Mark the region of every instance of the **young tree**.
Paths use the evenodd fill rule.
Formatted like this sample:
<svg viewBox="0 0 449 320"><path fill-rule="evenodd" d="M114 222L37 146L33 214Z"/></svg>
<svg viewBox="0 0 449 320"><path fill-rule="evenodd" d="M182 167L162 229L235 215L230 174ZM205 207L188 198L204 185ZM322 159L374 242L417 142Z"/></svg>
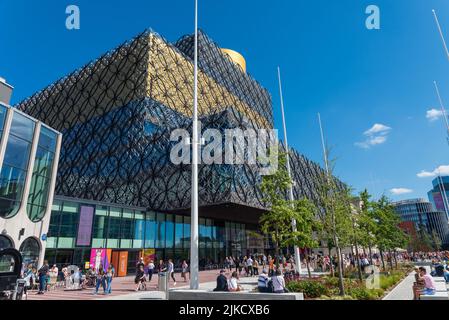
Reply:
<svg viewBox="0 0 449 320"><path fill-rule="evenodd" d="M293 202L293 214L292 218L296 220L297 224L297 232L291 232L290 235L285 238L283 245L290 246L297 246L300 248L306 248L304 249L312 248L318 245L313 233L319 228L316 218L317 210L316 206L309 200L305 198L298 200ZM311 278L311 274L309 257L307 253L305 255L305 260L309 278Z"/></svg>
<svg viewBox="0 0 449 320"><path fill-rule="evenodd" d="M361 204L361 209L358 221L361 235L360 240L360 244L364 247L368 247L370 264L373 265L372 256L372 247L375 241L375 233L376 223L373 216L373 202L370 200L371 196L366 188L365 190L359 193Z"/></svg>
<svg viewBox="0 0 449 320"><path fill-rule="evenodd" d="M270 210L265 212L260 219L261 231L270 236L274 244L276 257L279 257L280 249L281 245L285 244L291 236L292 232L292 218L296 216L293 204L287 199L287 192L292 182L286 169L286 154L284 153L278 152L271 157L278 157L278 170L272 175L263 176L261 186L261 190L263 194L263 200L270 208ZM278 259L276 259L276 263L278 264Z"/></svg>
<svg viewBox="0 0 449 320"><path fill-rule="evenodd" d="M433 230L431 235L433 244L433 247L436 251L440 251L442 246L442 242L439 235L438 234L435 230Z"/></svg>
<svg viewBox="0 0 449 320"><path fill-rule="evenodd" d="M350 228L351 222L348 207L346 187L341 184L333 175L333 166L327 165L327 172L323 173L315 182L319 199L319 204L318 217L321 225L320 232L320 238L328 244L329 254L331 257L331 248L335 247L337 254L337 262L339 282L339 290L340 295L345 296L345 291L343 277L343 264L341 250L341 243L347 243L351 233ZM327 157L327 151L325 162L329 164ZM332 275L334 275L333 270L332 266Z"/></svg>
<svg viewBox="0 0 449 320"><path fill-rule="evenodd" d="M399 227L400 220L393 207L390 200L384 195L374 204L373 217L376 223L375 233L376 243L380 251L383 269L385 269L385 263L383 255L386 251L390 253L390 267L393 268L392 260L393 258L393 252L395 252L397 247L404 247L407 242L407 236Z"/></svg>

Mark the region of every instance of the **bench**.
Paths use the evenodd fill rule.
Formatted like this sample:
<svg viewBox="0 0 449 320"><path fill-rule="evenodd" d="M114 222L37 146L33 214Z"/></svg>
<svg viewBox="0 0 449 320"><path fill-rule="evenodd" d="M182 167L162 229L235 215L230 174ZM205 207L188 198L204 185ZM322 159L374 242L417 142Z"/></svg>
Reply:
<svg viewBox="0 0 449 320"><path fill-rule="evenodd" d="M169 291L169 300L304 300L304 297L302 293L285 293L281 294L271 293L263 293L246 291L238 292L216 292L204 290L189 290L175 289Z"/></svg>
<svg viewBox="0 0 449 320"><path fill-rule="evenodd" d="M449 296L447 291L443 292L442 291L438 291L434 293L436 294L430 295L420 295L420 300L449 300Z"/></svg>
<svg viewBox="0 0 449 320"><path fill-rule="evenodd" d="M435 287L437 288L435 288L437 292L447 292L447 290L446 283L444 282L435 282Z"/></svg>

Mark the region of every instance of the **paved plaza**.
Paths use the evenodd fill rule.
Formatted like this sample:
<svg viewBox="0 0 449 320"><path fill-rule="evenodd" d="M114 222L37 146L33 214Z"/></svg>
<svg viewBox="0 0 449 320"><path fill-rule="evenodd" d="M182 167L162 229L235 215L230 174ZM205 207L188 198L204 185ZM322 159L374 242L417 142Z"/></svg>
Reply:
<svg viewBox="0 0 449 320"><path fill-rule="evenodd" d="M82 290L72 291L67 291L62 288L56 288L53 290L45 292L43 295L38 295L36 290L29 291L28 296L28 300L89 300L112 299L126 299L128 295L135 296L142 293L136 293L135 289L134 276L128 276L126 277L114 278L112 285L112 293L108 295L103 294L103 290L100 286L99 293L96 295L93 294L95 288L90 288ZM218 270L209 270L207 271L203 271L199 273L199 280L201 284L212 282L214 283L219 272ZM147 282L147 290L151 292L155 292L154 297L156 299L162 299L166 296L157 293L157 286L158 276L154 275L151 282ZM189 281L185 282L181 279L180 274L175 274L175 276L177 283L176 287L182 287L189 286ZM171 289L175 287L171 278L169 284Z"/></svg>

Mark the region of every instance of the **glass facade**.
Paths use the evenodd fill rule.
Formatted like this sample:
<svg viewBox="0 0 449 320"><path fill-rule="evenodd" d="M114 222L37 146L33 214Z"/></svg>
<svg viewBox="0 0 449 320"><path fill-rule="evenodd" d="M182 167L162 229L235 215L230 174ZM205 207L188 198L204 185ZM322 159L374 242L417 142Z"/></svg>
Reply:
<svg viewBox="0 0 449 320"><path fill-rule="evenodd" d="M172 258L177 266L189 258L190 242L190 216L150 211L136 208L132 209L100 204L85 204L81 200L77 201L61 199L56 199L53 204L48 234L46 256L50 263L71 263L82 265L89 260L90 248L107 248L116 251L128 251L130 255L138 257L137 253L144 249L155 249L157 259L165 259ZM199 218L199 255L201 268L222 263L225 257L231 255L237 256L248 254L248 245L252 233L245 224L203 218ZM83 206L95 207L90 237L90 246L84 247L77 245L77 238L80 234L79 229L81 216L80 211ZM257 248L251 248L251 253L257 252ZM129 261L130 266L135 265L135 261Z"/></svg>
<svg viewBox="0 0 449 320"><path fill-rule="evenodd" d="M30 219L34 222L40 221L44 215L47 207L50 185L56 149L57 135L54 131L42 126L40 132L37 150L36 151L36 156L34 164L32 180L28 200L27 212Z"/></svg>
<svg viewBox="0 0 449 320"><path fill-rule="evenodd" d="M17 214L21 204L27 172L35 125L34 121L17 112L14 112L8 139L4 158L0 173L0 217L7 218L11 218Z"/></svg>

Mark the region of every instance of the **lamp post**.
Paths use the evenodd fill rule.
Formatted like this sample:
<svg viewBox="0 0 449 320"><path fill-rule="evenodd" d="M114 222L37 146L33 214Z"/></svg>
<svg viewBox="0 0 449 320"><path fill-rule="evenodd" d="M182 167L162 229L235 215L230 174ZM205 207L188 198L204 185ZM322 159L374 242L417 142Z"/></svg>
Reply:
<svg viewBox="0 0 449 320"><path fill-rule="evenodd" d="M436 13L435 10L432 10L435 20L440 36L442 41L445 52L449 60L449 51L447 46L446 43L442 30L440 26L438 18Z"/></svg>
<svg viewBox="0 0 449 320"><path fill-rule="evenodd" d="M291 176L291 172L289 154L286 125L285 119L283 98L282 85L281 78L280 67L278 67L278 77L279 85L280 99L282 118L283 124L284 140L286 151L286 160L287 170L289 177L292 182L289 189L289 195L290 201L294 201L293 186L293 181ZM295 258L296 270L301 275L301 264L299 247L295 245L294 250L295 254ZM293 233L297 231L296 221L294 218L292 221L292 225Z"/></svg>
<svg viewBox="0 0 449 320"><path fill-rule="evenodd" d="M440 105L440 106L445 123L448 135L447 140L449 144L449 124L445 108L440 94L438 85L436 81L434 81L434 84L436 92Z"/></svg>
<svg viewBox="0 0 449 320"><path fill-rule="evenodd" d="M195 0L195 25L194 48L194 100L193 104L192 143L192 183L191 206L191 236L190 259L190 289L195 290L199 289L199 274L198 251L198 151L199 147L198 134L198 1Z"/></svg>

